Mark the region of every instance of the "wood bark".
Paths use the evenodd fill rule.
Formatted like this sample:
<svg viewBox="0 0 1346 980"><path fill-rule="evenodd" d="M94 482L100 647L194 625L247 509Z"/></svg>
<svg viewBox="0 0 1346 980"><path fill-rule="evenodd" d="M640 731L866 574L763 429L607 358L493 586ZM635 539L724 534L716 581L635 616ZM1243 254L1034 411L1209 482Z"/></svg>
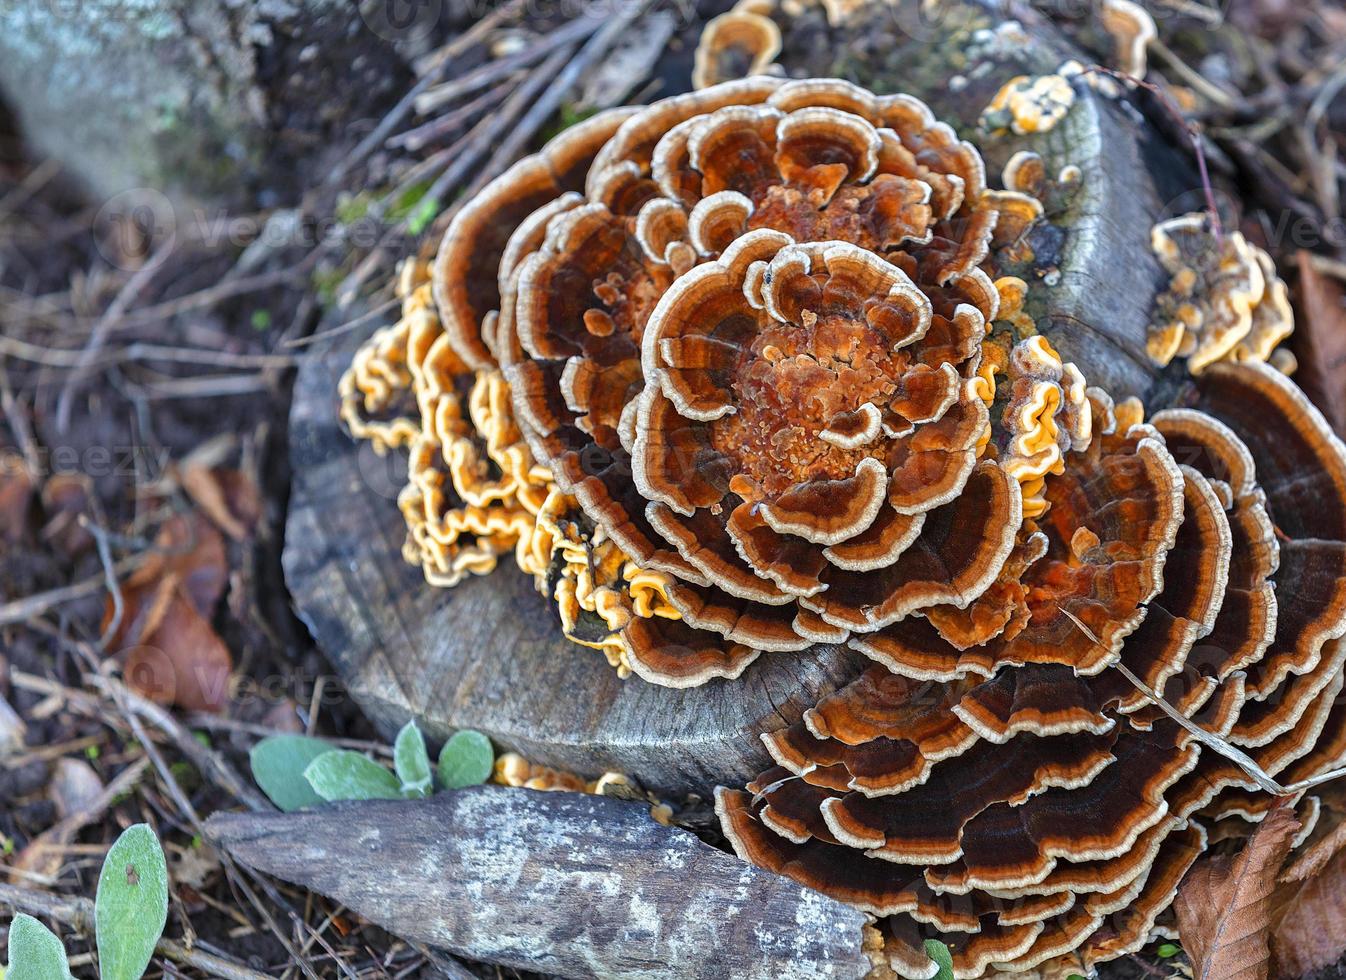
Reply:
<svg viewBox="0 0 1346 980"><path fill-rule="evenodd" d="M475 728L533 761L595 775L610 769L635 775L649 788L670 792L703 791L721 781L745 782L769 762L756 734L788 723L855 672L859 657L837 648L759 658L738 681L678 691L618 678L600 654L564 639L553 608L507 557L492 575L467 580L451 590L432 589L400 555L404 529L394 498L401 485L399 460L377 457L367 445L356 446L339 426L334 399L336 384L352 353L347 344L306 365L299 374L291 423L291 449L295 478L287 525L285 569L296 607L353 696L384 731L392 732L415 716L431 740L442 740L457 728Z"/></svg>
<svg viewBox="0 0 1346 980"><path fill-rule="evenodd" d="M686 831L657 824L642 805L597 796L478 787L419 801L349 803L293 814L217 814L206 823L210 840L242 863L323 894L402 937L501 965L575 978L684 978L688 980L859 980L870 968L861 948L862 913L714 849Z"/></svg>

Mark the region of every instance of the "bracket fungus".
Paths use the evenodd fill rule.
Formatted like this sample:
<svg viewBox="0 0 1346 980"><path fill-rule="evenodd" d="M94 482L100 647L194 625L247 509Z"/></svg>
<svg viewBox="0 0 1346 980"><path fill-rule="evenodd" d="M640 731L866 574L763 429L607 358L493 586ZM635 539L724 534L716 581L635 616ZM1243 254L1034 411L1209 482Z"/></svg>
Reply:
<svg viewBox="0 0 1346 980"><path fill-rule="evenodd" d="M739 3L733 10L709 20L703 30L694 57L692 84L698 90L721 82L765 73L780 51L782 42L780 29L771 19Z"/></svg>
<svg viewBox="0 0 1346 980"><path fill-rule="evenodd" d="M1136 79L1143 79L1147 71L1148 45L1158 37L1155 21L1143 6L1130 0L1103 0L1096 14L1101 25L1111 36L1115 44L1115 63L1117 70Z"/></svg>
<svg viewBox="0 0 1346 980"><path fill-rule="evenodd" d="M1185 357L1190 372L1199 374L1208 364L1221 359L1266 361L1293 330L1293 315L1285 283L1277 276L1271 257L1236 230L1217 236L1205 213L1193 213L1160 222L1152 229L1152 248L1171 277L1168 288L1159 298L1145 347L1156 364L1165 365L1178 356Z"/></svg>
<svg viewBox="0 0 1346 980"><path fill-rule="evenodd" d="M1216 823L1261 820L1271 802L1245 764L1211 747L1214 740L1242 749L1266 777L1294 788L1346 755L1346 714L1336 703L1346 646L1346 451L1293 383L1263 362L1291 327L1270 262L1232 235L1212 254L1196 221L1169 222L1155 238L1186 301L1172 349L1189 359L1161 404L1144 406L1089 385L1090 364L1065 362L1022 310L1030 285L1004 271L1018 241L1045 213L1038 195L1069 193L1079 171L1049 181L1041 158L1021 152L992 189L979 152L909 95L877 95L842 81L755 77L588 119L506 173L456 214L425 284L421 265L406 274L404 322L370 340L341 384L351 432L411 449L408 553L435 583L486 570L508 551L556 603L567 636L603 650L618 669L670 688L734 679L757 657L844 643L870 661L860 676L763 741L775 765L744 790L721 788L716 810L737 854L873 914L887 967L906 977L932 976L921 940L938 937L952 947L956 977L1032 968L1069 953L1084 968L1136 949L1151 934Z"/></svg>
<svg viewBox="0 0 1346 980"><path fill-rule="evenodd" d="M1069 111L1074 103L1074 91L1069 80L1059 73L1033 77L1023 75L1014 77L1004 84L984 110L979 123L981 128L992 135L1009 131L1019 134L1042 133L1050 131Z"/></svg>

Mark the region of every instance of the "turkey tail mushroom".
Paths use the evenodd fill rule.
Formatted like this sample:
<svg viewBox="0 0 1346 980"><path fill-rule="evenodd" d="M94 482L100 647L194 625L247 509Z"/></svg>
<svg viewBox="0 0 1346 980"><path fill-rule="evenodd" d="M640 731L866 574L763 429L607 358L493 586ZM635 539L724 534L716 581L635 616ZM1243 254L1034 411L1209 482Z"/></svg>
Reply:
<svg viewBox="0 0 1346 980"><path fill-rule="evenodd" d="M1083 453L1069 453L1063 473L1045 478L1047 551L1023 572L1031 612L1022 637L1072 609L1060 584L1083 585L1083 609L1098 608L1101 587L1080 577L1085 555L1102 546L1106 567L1131 566L1144 586L1109 592L1129 599L1133 614L1116 605L1092 625L1072 614L1074 632L1034 646L1042 661L1011 657L948 645L932 627L903 621L859 643L887 640L923 655L880 662L916 677L942 662L938 683L921 686L875 669L830 698L793 727L764 737L777 764L744 793L722 789L716 801L730 841L740 855L885 916L885 951L899 975L921 976L921 939L938 937L954 950L956 976L976 977L993 968L1027 969L1067 950L1091 965L1138 947L1171 900L1181 875L1205 846L1205 825L1215 821L1260 821L1275 801L1244 766L1196 741L1107 662L1096 672L1078 657L1116 647L1116 660L1199 726L1248 752L1263 774L1292 783L1340 765L1346 743L1339 707L1346 628L1346 450L1290 380L1264 364L1217 362L1187 384L1175 407L1119 436L1099 403L1100 437ZM1103 480L1088 468L1124 444L1148 444L1166 460L1169 478L1146 485L1141 467ZM1014 914L987 905L1064 891L1063 912L1031 919L1030 937ZM1102 514L1150 545L1149 572L1103 531ZM971 898L976 921L959 926L930 912L933 896ZM1142 500L1168 514L1162 533L1151 533L1135 509ZM1135 629L1109 643L1100 625L1134 622ZM875 871L892 860L919 867L920 873Z"/></svg>
<svg viewBox="0 0 1346 980"><path fill-rule="evenodd" d="M1150 408L1088 386L1092 364L1065 362L1028 316L1036 286L1007 272L1007 259L1080 179L1068 166L1052 181L1040 156L1018 153L992 190L979 152L910 95L878 95L840 80L752 77L598 117L567 131L469 200L446 233L429 284L412 282L406 321L365 348L341 388L352 432L412 449L408 552L438 584L491 567L509 549L555 603L566 636L602 650L621 673L676 689L739 678L754 660L844 643L870 661L857 678L762 740L774 764L745 789L720 788L716 812L739 856L867 910L882 921L871 944L899 975L930 976L923 938L947 942L958 978L1034 968L1070 951L1090 966L1139 948L1205 844L1209 826L1261 820L1267 779L1304 780L1339 763L1346 749L1346 714L1336 705L1346 653L1346 451L1293 383L1263 362L1291 327L1282 286L1265 254L1188 216L1158 225L1153 240L1172 280L1154 310L1149 352L1159 362L1186 357L1160 388L1175 396ZM697 62L709 81L730 49L758 61L777 43L754 4L714 22ZM1210 747L1214 738L1242 749L1260 773ZM1144 24L1121 40L1131 61L1144 52ZM1119 25L1132 5L1110 4Z"/></svg>

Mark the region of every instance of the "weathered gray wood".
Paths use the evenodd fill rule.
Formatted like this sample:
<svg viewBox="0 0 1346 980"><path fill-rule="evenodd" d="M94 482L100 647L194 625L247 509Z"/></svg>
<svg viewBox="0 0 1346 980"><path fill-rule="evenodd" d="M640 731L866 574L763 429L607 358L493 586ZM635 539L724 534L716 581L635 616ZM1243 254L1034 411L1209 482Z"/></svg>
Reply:
<svg viewBox="0 0 1346 980"><path fill-rule="evenodd" d="M394 501L400 478L366 448L356 447L335 423L335 385L355 339L302 367L296 387L291 436L295 478L284 557L297 609L360 703L389 734L413 716L436 738L458 727L474 727L537 761L593 775L613 767L661 790L705 792L715 783L738 784L768 761L756 735L795 721L803 710L855 673L857 658L823 647L800 655L766 654L736 682L677 692L615 677L598 654L565 642L553 615L525 578L508 567L449 591L430 588L399 557L402 526ZM918 94L983 149L992 176L1018 148L1042 151L1052 172L1069 163L1082 168L1084 189L1069 215L1054 216L1062 243L1039 249L1044 276L1057 266L1060 274L1033 285L1039 326L1062 353L1117 396L1153 394L1159 378L1144 359L1143 345L1150 301L1164 276L1149 251L1149 227L1181 189L1195 186L1181 156L1160 142L1129 108L1079 85L1075 107L1056 130L1034 137L976 135L976 119L997 88L1014 74L1052 72L1072 52L1044 25L1032 25L1032 43L1003 45L988 69L978 70L970 37L996 20L968 4L936 30L934 41L905 37L881 20L838 33L804 22L788 37L783 61L792 74L822 73L852 77L877 89ZM947 80L963 74L968 82L954 93Z"/></svg>
<svg viewBox="0 0 1346 980"><path fill-rule="evenodd" d="M297 814L219 814L206 823L211 841L243 863L328 896L403 938L445 948L472 958L566 977L681 978L688 980L820 980L863 977L870 966L860 947L864 914L708 846L689 833L654 823L645 807L604 797L479 787L421 801L348 803Z"/></svg>

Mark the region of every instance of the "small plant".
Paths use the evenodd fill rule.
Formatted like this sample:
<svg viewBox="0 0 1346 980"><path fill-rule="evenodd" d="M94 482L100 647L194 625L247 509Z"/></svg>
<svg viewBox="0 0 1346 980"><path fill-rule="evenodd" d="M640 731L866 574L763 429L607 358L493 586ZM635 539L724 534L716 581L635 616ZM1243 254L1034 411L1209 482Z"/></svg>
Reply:
<svg viewBox="0 0 1346 980"><path fill-rule="evenodd" d="M440 203L436 198L428 196L417 203L407 217L407 227L410 234L414 236L419 235L430 225L442 209Z"/></svg>
<svg viewBox="0 0 1346 980"><path fill-rule="evenodd" d="M318 795L325 801L381 799L394 800L405 798L397 777L381 765L362 754L352 751L332 751L318 757L304 771L303 775Z"/></svg>
<svg viewBox="0 0 1346 980"><path fill-rule="evenodd" d="M64 980L71 977L63 946L56 936L37 920L25 914L20 914L14 918L9 930L7 980Z"/></svg>
<svg viewBox="0 0 1346 980"><path fill-rule="evenodd" d="M151 829L145 823L129 827L110 848L100 874L95 901L95 934L100 980L137 980L144 975L166 924L168 907L168 873L163 850ZM32 916L19 913L10 925L8 945L8 966L0 970L2 980L69 980L71 975L63 946L58 937Z"/></svg>
<svg viewBox="0 0 1346 980"><path fill-rule="evenodd" d="M494 765L494 751L488 738L480 732L469 730L456 732L443 746L438 761L438 772L440 780L446 788L455 789L483 783L489 779Z"/></svg>
<svg viewBox="0 0 1346 980"><path fill-rule="evenodd" d="M424 737L414 722L409 722L399 733L394 746L394 758L396 774L400 782L400 791L404 796L426 798L433 792L433 775Z"/></svg>
<svg viewBox="0 0 1346 980"><path fill-rule="evenodd" d="M475 731L459 731L442 747L437 766L432 768L424 737L414 722L409 722L399 733L394 745L394 771L360 753L336 749L323 740L293 735L273 736L260 741L251 752L251 765L256 782L278 808L287 813L324 802L373 799L391 800L425 798L434 792L437 782L442 788L455 789L487 782L494 766L494 751L487 736Z"/></svg>

